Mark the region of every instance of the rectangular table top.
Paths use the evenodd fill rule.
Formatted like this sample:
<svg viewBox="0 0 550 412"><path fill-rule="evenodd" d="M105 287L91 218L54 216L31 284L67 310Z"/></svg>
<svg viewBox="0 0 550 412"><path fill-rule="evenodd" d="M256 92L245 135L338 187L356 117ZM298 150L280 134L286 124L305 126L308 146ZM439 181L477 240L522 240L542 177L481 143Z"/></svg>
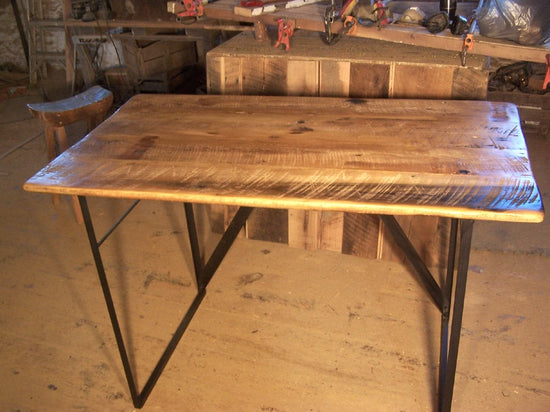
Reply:
<svg viewBox="0 0 550 412"><path fill-rule="evenodd" d="M24 188L29 191L75 195L160 200L262 207L327 210L399 215L425 215L501 221L540 222L544 217L543 205L531 168L517 110L513 104L481 101L458 101L206 95L136 95L83 139L66 151L25 183Z"/></svg>

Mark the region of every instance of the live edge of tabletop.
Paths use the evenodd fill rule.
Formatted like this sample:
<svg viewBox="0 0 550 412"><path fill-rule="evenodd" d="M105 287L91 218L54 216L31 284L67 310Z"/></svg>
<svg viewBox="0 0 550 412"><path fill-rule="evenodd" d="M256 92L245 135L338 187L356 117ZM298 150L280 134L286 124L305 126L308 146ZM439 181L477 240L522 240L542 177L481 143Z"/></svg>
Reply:
<svg viewBox="0 0 550 412"><path fill-rule="evenodd" d="M25 190L73 195L149 199L230 205L402 215L424 215L497 221L540 222L544 216L542 201L533 176L517 110L513 104L481 101L411 100L236 96L137 95L86 137L61 155L25 184Z"/></svg>

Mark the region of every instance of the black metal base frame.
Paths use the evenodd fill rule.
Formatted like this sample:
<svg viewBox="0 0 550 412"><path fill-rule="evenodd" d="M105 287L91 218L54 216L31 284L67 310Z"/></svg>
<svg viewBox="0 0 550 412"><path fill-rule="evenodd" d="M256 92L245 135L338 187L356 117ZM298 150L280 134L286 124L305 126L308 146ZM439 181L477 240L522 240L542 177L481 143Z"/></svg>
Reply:
<svg viewBox="0 0 550 412"><path fill-rule="evenodd" d="M441 325L438 408L440 412L450 411L451 407L459 344L473 225L473 221L452 219L450 234L446 278L442 287L438 284L397 221L393 216L380 215L381 219L404 254L424 287L441 313ZM100 247L103 243L137 205L139 200L135 201L101 238L97 240L86 198L79 195L79 201L92 253L114 333L134 407L139 408L143 406L206 294L206 288L253 210L251 207L240 207L206 263L202 261L197 229L192 204L185 203L184 207L197 287L197 293L141 391L137 387L130 363L109 286L100 251ZM453 289L453 281L456 272L456 284ZM449 334L449 321L452 313L452 320ZM455 256L458 243L458 262ZM451 313L451 302L453 306Z"/></svg>
<svg viewBox="0 0 550 412"><path fill-rule="evenodd" d="M417 274L420 281L441 313L440 356L439 363L438 412L449 412L451 408L458 354L468 270L474 220L459 219L451 219L446 276L444 284L440 287L397 221L394 216L380 215L381 219L390 232L393 238L405 255L409 263ZM453 282L456 272L456 283L453 296ZM449 334L449 321L452 313L451 329ZM457 248L458 242L458 262L456 257Z"/></svg>

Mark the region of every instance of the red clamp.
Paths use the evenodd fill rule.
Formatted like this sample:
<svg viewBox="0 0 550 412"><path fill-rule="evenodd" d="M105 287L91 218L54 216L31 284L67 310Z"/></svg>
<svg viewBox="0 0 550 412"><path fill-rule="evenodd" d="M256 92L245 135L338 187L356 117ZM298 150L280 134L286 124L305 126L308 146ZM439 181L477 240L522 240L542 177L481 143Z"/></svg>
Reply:
<svg viewBox="0 0 550 412"><path fill-rule="evenodd" d="M474 43L474 34L472 33L467 33L464 38L463 45L461 52L461 60L462 66L466 66L466 59L467 53L471 51L473 49Z"/></svg>
<svg viewBox="0 0 550 412"><path fill-rule="evenodd" d="M545 90L550 82L550 54L546 54L546 58L547 68L546 74L542 89Z"/></svg>
<svg viewBox="0 0 550 412"><path fill-rule="evenodd" d="M277 20L278 24L278 39L274 47L279 47L281 44L285 46L285 50L287 51L291 48L289 42L290 38L293 34L294 30L293 26L292 21L286 21L282 17Z"/></svg>
<svg viewBox="0 0 550 412"><path fill-rule="evenodd" d="M241 6L241 7L252 8L259 7L263 7L264 4L263 1L257 0L244 0L240 2Z"/></svg>
<svg viewBox="0 0 550 412"><path fill-rule="evenodd" d="M469 52L470 51L473 49L474 41L474 35L471 33L467 33L464 39L463 46L463 51Z"/></svg>
<svg viewBox="0 0 550 412"><path fill-rule="evenodd" d="M343 23L344 29L345 34L350 35L354 35L356 32L358 23L356 18L350 15L349 15L347 16L346 16Z"/></svg>
<svg viewBox="0 0 550 412"><path fill-rule="evenodd" d="M384 5L383 1L381 0L377 0L374 6L374 10L377 15L378 23L379 27L381 26L385 26L391 23L391 19L387 12L387 8Z"/></svg>
<svg viewBox="0 0 550 412"><path fill-rule="evenodd" d="M201 17L204 13L204 9L203 5L202 0L180 0L180 4L184 6L184 11L177 11L177 18L186 17Z"/></svg>

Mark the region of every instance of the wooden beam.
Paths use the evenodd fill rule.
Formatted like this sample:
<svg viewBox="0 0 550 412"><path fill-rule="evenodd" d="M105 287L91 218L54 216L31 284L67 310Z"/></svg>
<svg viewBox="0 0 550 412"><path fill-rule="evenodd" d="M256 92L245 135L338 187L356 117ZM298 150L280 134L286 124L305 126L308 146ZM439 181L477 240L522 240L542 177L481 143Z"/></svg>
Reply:
<svg viewBox="0 0 550 412"><path fill-rule="evenodd" d="M463 38L460 36L455 36L449 33L432 34L420 28L398 27L392 24L391 28L384 28L380 30L375 27L371 27L359 26L354 36L359 37L383 40L413 45L447 50L461 52L463 45ZM474 45L471 54L475 54L514 60L537 62L542 63L546 63L546 55L550 53L550 50L540 46L524 46L508 41L493 39L481 36L476 36L474 40Z"/></svg>
<svg viewBox="0 0 550 412"><path fill-rule="evenodd" d="M19 33L20 37L27 64L29 67L29 49L26 36L25 35L25 31L21 19L19 8L16 0L11 0L11 4Z"/></svg>

